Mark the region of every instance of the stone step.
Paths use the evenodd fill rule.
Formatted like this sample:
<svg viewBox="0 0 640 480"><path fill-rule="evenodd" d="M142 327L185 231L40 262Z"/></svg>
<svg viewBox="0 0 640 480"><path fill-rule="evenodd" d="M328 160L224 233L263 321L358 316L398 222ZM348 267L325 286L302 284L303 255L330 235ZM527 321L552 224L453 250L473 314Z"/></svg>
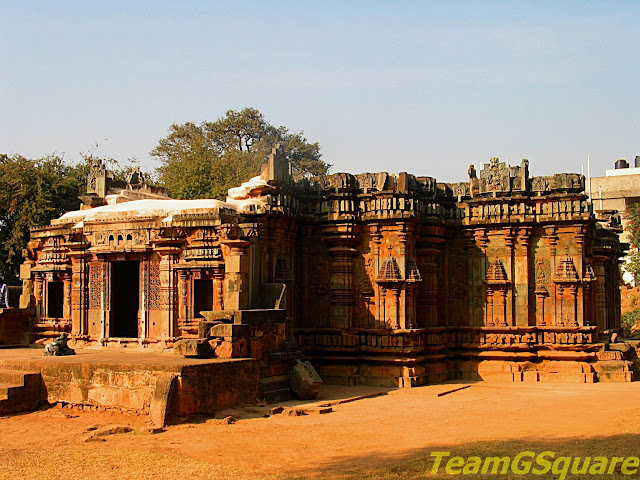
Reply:
<svg viewBox="0 0 640 480"><path fill-rule="evenodd" d="M14 370L0 370L0 414L7 414L35 410L40 404L42 399L41 378L40 373L32 372L26 372Z"/></svg>
<svg viewBox="0 0 640 480"><path fill-rule="evenodd" d="M290 387L290 382L289 375L276 375L278 376L265 377L260 379L259 382L263 390L275 390L282 389Z"/></svg>
<svg viewBox="0 0 640 480"><path fill-rule="evenodd" d="M293 393L289 387L285 389L271 391L262 395L262 399L269 404L282 402L290 400L293 398Z"/></svg>
<svg viewBox="0 0 640 480"><path fill-rule="evenodd" d="M36 372L25 372L17 370L0 370L0 384L9 384L24 385L25 378L34 377L39 377L40 374Z"/></svg>
<svg viewBox="0 0 640 480"><path fill-rule="evenodd" d="M260 397L269 403L279 402L291 399L292 397L292 392L290 388L289 375L279 375L275 376L262 378L259 380L260 386L260 392L259 390Z"/></svg>

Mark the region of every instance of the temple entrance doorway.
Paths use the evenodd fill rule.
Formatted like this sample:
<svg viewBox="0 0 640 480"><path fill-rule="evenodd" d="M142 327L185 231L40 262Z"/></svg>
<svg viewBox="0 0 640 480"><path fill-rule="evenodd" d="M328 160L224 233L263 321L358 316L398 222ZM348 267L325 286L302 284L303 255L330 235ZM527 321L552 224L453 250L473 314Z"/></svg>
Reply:
<svg viewBox="0 0 640 480"><path fill-rule="evenodd" d="M47 282L47 316L50 318L63 318L63 282L57 281Z"/></svg>
<svg viewBox="0 0 640 480"><path fill-rule="evenodd" d="M111 304L110 327L109 336L119 338L134 338L138 337L138 325L140 278L140 261L117 261L111 263Z"/></svg>
<svg viewBox="0 0 640 480"><path fill-rule="evenodd" d="M208 279L194 279L194 318L204 318L200 313L202 311L209 311L213 310L213 281Z"/></svg>

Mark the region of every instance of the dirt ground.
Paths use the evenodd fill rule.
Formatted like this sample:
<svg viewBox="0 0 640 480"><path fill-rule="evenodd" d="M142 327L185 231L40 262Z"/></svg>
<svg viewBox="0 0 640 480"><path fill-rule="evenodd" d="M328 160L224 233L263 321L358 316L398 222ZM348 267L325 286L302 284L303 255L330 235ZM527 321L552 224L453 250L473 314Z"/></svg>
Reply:
<svg viewBox="0 0 640 480"><path fill-rule="evenodd" d="M640 307L640 287L631 288L621 287L621 313L623 314L630 311Z"/></svg>
<svg viewBox="0 0 640 480"><path fill-rule="evenodd" d="M390 391L384 395L332 406L333 412L321 415L263 417L270 407L247 407L218 415L234 414L238 419L237 423L227 424L217 419L195 418L192 422L169 426L163 433L151 434L140 431L148 422L147 417L108 412L86 412L54 407L23 415L0 418L0 479L160 479L191 478L197 479L312 478L423 478L426 474L416 475L416 462L428 460L430 451L441 450L494 453L495 445L516 445L541 451L555 445L556 450L568 449L583 455L602 455L602 445L640 452L640 383L554 384L515 384L480 382L442 397L436 394L451 389L451 384ZM92 432L87 429L114 424L132 426L133 432L103 436L97 441L85 441ZM349 391L329 387L331 396L349 396ZM376 393L382 390L359 388L351 393Z"/></svg>

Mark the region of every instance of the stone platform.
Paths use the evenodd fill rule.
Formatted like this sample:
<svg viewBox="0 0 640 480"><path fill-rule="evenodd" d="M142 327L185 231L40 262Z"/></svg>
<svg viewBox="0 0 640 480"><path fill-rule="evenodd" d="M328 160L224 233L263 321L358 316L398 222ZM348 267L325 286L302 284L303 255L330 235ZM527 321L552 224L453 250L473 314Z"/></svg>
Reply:
<svg viewBox="0 0 640 480"><path fill-rule="evenodd" d="M55 357L43 357L43 348L0 348L0 370L40 373L42 380L42 400L51 403L61 402L70 404L122 409L153 414L153 410L163 410L177 416L184 416L195 413L204 413L227 408L239 403L250 403L258 401L260 368L254 359L187 359L170 353L145 351L121 348L78 348L75 356Z"/></svg>

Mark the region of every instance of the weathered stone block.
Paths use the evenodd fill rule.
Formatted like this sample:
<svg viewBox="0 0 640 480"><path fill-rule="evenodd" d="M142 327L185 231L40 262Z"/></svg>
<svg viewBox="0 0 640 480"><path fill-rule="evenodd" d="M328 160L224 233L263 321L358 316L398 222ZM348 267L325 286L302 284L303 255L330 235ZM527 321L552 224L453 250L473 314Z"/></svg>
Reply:
<svg viewBox="0 0 640 480"><path fill-rule="evenodd" d="M169 407L177 375L172 373L163 373L158 376L152 398L150 408L150 416L154 425L158 427L164 427L167 422L168 407Z"/></svg>
<svg viewBox="0 0 640 480"><path fill-rule="evenodd" d="M186 357L205 357L211 355L211 349L207 339L184 339L176 342L173 347L173 351L175 354L182 355Z"/></svg>
<svg viewBox="0 0 640 480"><path fill-rule="evenodd" d="M291 388L297 396L303 399L313 399L317 397L319 393L319 386L324 383L309 361L303 362L296 359L290 379Z"/></svg>
<svg viewBox="0 0 640 480"><path fill-rule="evenodd" d="M209 332L209 336L214 337L231 337L235 338L242 337L248 337L251 333L251 329L250 325L244 324L220 324L212 326Z"/></svg>
<svg viewBox="0 0 640 480"><path fill-rule="evenodd" d="M237 358L241 357L241 345L237 342L233 342L229 340L224 341L216 348L215 353L217 357L222 358Z"/></svg>

